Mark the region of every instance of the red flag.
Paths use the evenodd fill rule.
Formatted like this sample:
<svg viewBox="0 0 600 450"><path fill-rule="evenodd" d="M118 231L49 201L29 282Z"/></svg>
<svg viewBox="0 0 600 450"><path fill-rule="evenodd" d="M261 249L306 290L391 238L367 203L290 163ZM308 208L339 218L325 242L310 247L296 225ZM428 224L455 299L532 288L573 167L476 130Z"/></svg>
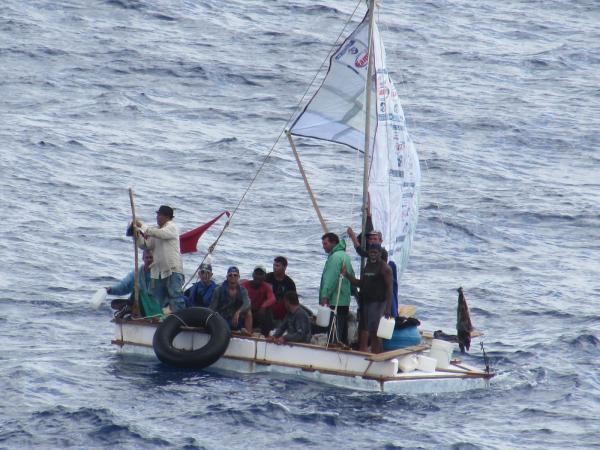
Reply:
<svg viewBox="0 0 600 450"><path fill-rule="evenodd" d="M197 252L197 244L199 239L204 232L209 228L220 218L225 214L229 217L230 215L229 211L225 211L220 214L207 223L200 226L192 230L186 232L180 235L180 250L182 254L186 253Z"/></svg>

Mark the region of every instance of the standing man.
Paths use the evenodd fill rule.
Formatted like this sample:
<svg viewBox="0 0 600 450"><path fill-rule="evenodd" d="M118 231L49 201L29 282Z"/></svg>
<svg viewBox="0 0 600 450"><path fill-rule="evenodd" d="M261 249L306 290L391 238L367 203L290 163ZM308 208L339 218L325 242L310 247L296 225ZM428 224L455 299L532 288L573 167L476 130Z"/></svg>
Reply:
<svg viewBox="0 0 600 450"><path fill-rule="evenodd" d="M212 279L212 265L207 263L201 263L198 278L200 279L184 292L186 307L192 307L196 306L208 308L211 304L213 293L217 286L215 282Z"/></svg>
<svg viewBox="0 0 600 450"><path fill-rule="evenodd" d="M153 251L154 257L154 262L151 267L151 282L150 293L160 304L163 309L169 307L168 311L174 312L185 307L182 288L184 282L183 267L180 251L179 230L173 222L174 214L172 208L162 204L156 212L156 219L158 227L149 227L141 224L141 234L138 240L138 246L144 250L149 249Z"/></svg>
<svg viewBox="0 0 600 450"><path fill-rule="evenodd" d="M221 285L216 288L211 302L210 309L220 314L228 323L231 330L240 330L242 334L249 335L252 333L252 314L248 294L246 289L240 285L239 280L240 275L239 270L236 266L230 266L227 272L227 278Z"/></svg>
<svg viewBox="0 0 600 450"><path fill-rule="evenodd" d="M368 351L368 343L370 337L372 353L380 353L384 350L381 339L377 337L377 331L381 316L390 315L391 311L392 285L392 270L389 266L381 257L382 250L380 244L370 244L368 248L368 258L360 280L356 279L353 274L347 272L345 267L342 267L342 273L353 285L360 286L360 307L361 311L359 323L359 350L364 352Z"/></svg>
<svg viewBox="0 0 600 450"><path fill-rule="evenodd" d="M343 265L346 269L347 273L354 275L350 259L346 252L346 244L344 240L340 241L339 237L334 233L327 233L322 236L322 245L324 250L328 255L323 271L319 289L320 305L327 305L334 311L337 305L337 318L336 325L338 341L348 345L348 317L350 301L351 288L350 283L346 277L339 279ZM338 296L338 285L341 283Z"/></svg>
<svg viewBox="0 0 600 450"><path fill-rule="evenodd" d="M367 226L366 247L372 244L378 244L383 245L382 233L379 231L373 230L373 226L369 215L367 221ZM367 251L361 247L360 242L360 235L356 236L352 228L348 226L347 231L348 235L352 241L356 251L361 257L367 257ZM382 259L387 262L388 258L388 253L386 249L382 247Z"/></svg>
<svg viewBox="0 0 600 450"><path fill-rule="evenodd" d="M254 325L259 325L261 332L264 336L269 336L270 331L274 328L272 307L275 303L275 297L271 285L265 281L266 277L266 269L262 266L258 264L253 271L252 276L252 280L244 280L240 282L240 285L247 290L251 305L252 314Z"/></svg>
<svg viewBox="0 0 600 450"><path fill-rule="evenodd" d="M369 245L376 243L382 245L382 259L387 262L388 260L388 255L387 251L383 246L382 232L374 230L370 206L370 196L369 194L367 204L367 216L365 230L367 234L366 237L365 247L361 247L361 235L362 233L357 236L356 235L351 227L347 227L347 233L352 241L356 251L361 257L367 257L367 250Z"/></svg>
<svg viewBox="0 0 600 450"><path fill-rule="evenodd" d="M271 285L276 299L275 303L272 308L274 319L279 321L284 319L286 315L286 308L284 298L285 293L289 291L297 292L297 290L294 282L286 273L288 262L286 258L282 256L278 256L274 258L273 265L273 272L268 273L265 281Z"/></svg>

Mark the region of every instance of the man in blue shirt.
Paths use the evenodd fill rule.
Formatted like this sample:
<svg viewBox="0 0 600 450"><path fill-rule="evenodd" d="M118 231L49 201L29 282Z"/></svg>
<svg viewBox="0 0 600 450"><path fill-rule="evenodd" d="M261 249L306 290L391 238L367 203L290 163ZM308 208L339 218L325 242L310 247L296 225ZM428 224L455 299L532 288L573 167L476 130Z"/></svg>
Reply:
<svg viewBox="0 0 600 450"><path fill-rule="evenodd" d="M189 288L184 293L187 308L188 307L199 306L208 308L210 305L214 291L216 287L216 283L212 279L212 268L211 264L204 263L200 265L199 276L199 281L195 283Z"/></svg>
<svg viewBox="0 0 600 450"><path fill-rule="evenodd" d="M144 264L139 269L139 288L140 296L145 295L150 299L155 302L149 294L149 289L151 281L151 277L150 268L153 262L153 255L151 250L144 250L143 255L143 260ZM131 295L130 301L127 303L132 304L132 296L134 289L134 272L133 270L125 276L121 281L109 287L105 288L108 294L120 296L121 295ZM156 302L156 307L159 307L158 302Z"/></svg>

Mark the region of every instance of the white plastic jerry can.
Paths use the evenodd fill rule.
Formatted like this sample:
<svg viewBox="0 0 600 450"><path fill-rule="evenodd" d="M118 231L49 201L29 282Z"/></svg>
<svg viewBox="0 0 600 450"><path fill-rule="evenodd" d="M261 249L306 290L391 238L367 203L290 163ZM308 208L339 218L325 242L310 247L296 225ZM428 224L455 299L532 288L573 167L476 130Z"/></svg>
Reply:
<svg viewBox="0 0 600 450"><path fill-rule="evenodd" d="M384 315L380 320L377 332L377 337L384 339L391 339L394 330L395 324L395 319L391 317L387 319Z"/></svg>

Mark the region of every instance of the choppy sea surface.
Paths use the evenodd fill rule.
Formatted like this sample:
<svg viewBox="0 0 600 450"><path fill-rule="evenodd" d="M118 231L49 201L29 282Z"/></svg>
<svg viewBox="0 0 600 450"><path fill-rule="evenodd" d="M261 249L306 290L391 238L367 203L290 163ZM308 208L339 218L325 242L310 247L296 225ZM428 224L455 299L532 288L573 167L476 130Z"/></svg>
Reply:
<svg viewBox="0 0 600 450"><path fill-rule="evenodd" d="M353 1L75 0L4 0L0 6L0 183L3 224L0 236L0 448L187 448L378 448L529 449L600 448L600 27L600 4L592 0L383 1L378 18L388 57L423 168L420 218L410 263L400 283L401 303L414 304L425 327L453 332L457 286L464 286L475 326L485 332L484 345L498 374L488 389L458 394L407 396L357 392L282 377L209 373L168 368L153 359L118 355L111 341L110 308L90 309L92 292L123 277L133 266L133 249L123 232L131 214L127 189L134 188L138 216L151 223L158 204L176 206L176 222L184 232L227 210L234 210L264 160L264 166L215 251L213 265L217 281L222 279L227 266L237 263L247 277L256 263L270 265L274 255L285 254L305 304L315 306L320 273L325 257L320 246L321 231L286 141L273 145L356 6ZM327 220L335 231L358 225L360 166L350 149L300 140L299 149ZM185 273L191 276L203 253L184 255ZM466 360L473 365L484 365L477 340ZM217 225L200 242L205 249L219 233ZM362 4L352 22L356 24L365 12Z"/></svg>

